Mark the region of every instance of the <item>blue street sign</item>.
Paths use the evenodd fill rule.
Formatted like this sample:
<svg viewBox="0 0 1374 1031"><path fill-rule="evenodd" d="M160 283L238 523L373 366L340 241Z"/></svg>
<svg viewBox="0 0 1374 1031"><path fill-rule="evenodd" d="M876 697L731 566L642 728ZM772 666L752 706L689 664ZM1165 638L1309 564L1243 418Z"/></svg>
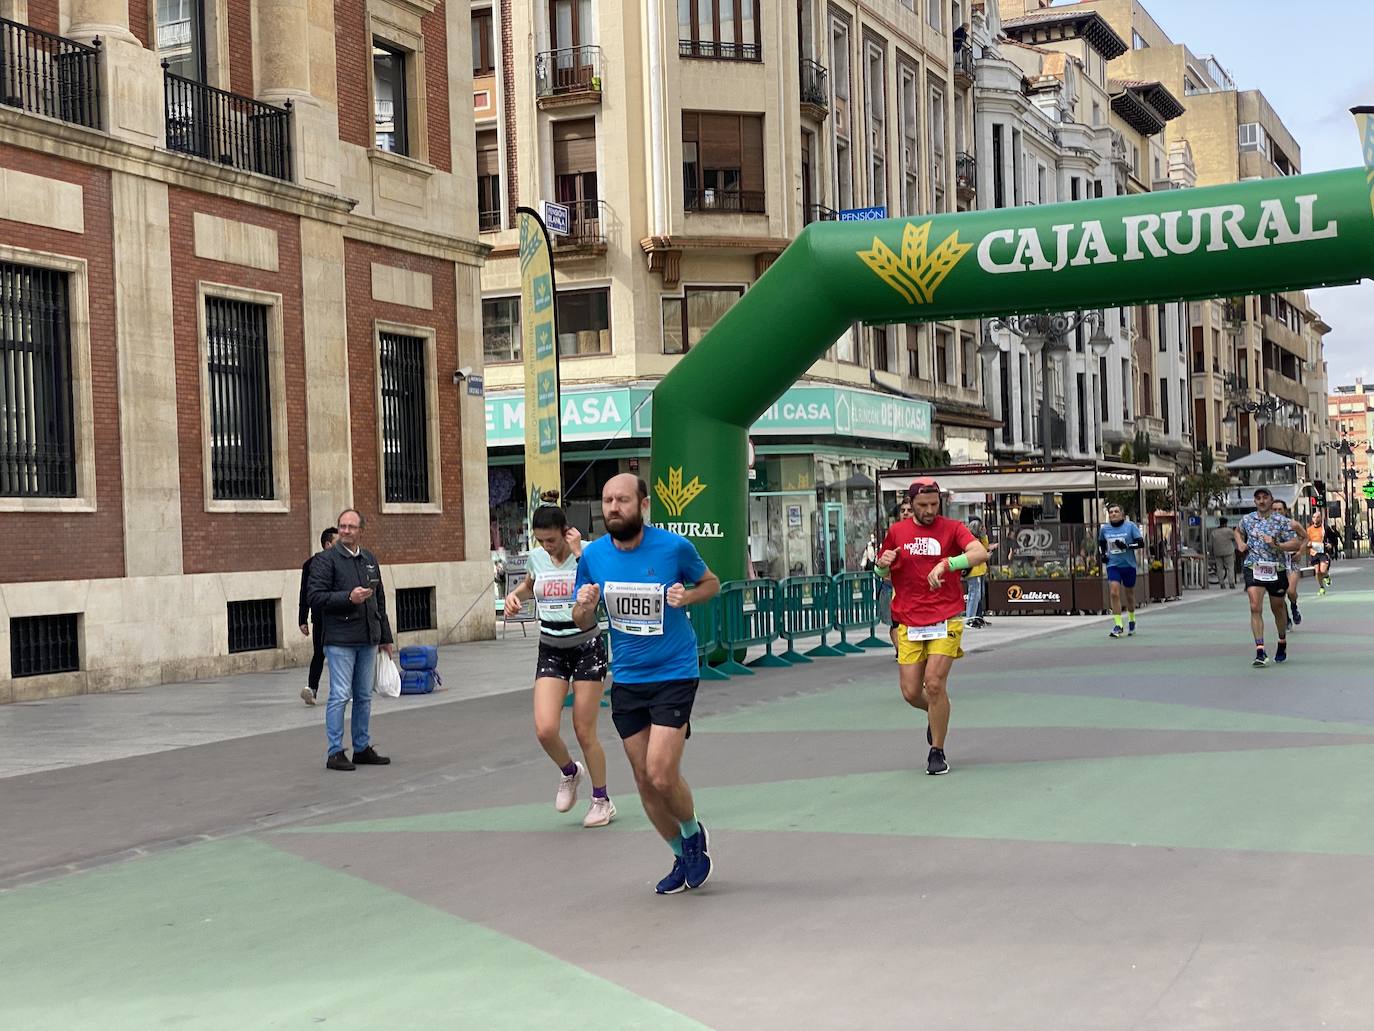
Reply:
<svg viewBox="0 0 1374 1031"><path fill-rule="evenodd" d="M564 205L547 201L543 202L545 223L550 233L556 233L562 235L570 235L570 208Z"/></svg>
<svg viewBox="0 0 1374 1031"><path fill-rule="evenodd" d="M484 378L481 376L469 375L466 380L468 396L484 397Z"/></svg>
<svg viewBox="0 0 1374 1031"><path fill-rule="evenodd" d="M886 206L875 206L871 207L841 210L838 215L838 221L856 221L879 220L888 218Z"/></svg>

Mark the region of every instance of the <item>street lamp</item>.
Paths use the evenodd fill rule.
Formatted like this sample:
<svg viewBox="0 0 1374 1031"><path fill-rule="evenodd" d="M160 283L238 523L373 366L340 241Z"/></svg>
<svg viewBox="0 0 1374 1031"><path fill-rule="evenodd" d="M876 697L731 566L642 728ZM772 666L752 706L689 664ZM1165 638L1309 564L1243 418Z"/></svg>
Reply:
<svg viewBox="0 0 1374 1031"><path fill-rule="evenodd" d="M1032 359L1038 354L1041 360L1040 438L1043 464L1048 471L1052 463L1051 405L1049 371L1051 358L1057 360L1072 349L1068 338L1082 327L1091 326L1094 331L1090 345L1095 356L1105 354L1112 344L1103 329L1105 321L1102 310L1033 314L1017 314L988 319L990 329L1006 332L1020 340ZM1044 494L1043 509L1046 515L1054 511L1054 497L1052 491ZM992 343L990 337L984 344L990 354ZM1067 423L1065 444L1067 448Z"/></svg>
<svg viewBox="0 0 1374 1031"><path fill-rule="evenodd" d="M1338 455L1341 463L1344 499L1344 529L1345 545L1347 556L1354 553L1354 542L1355 520L1353 505L1355 481L1359 479L1359 471L1354 465L1355 447L1364 447L1367 454L1374 454L1374 449L1367 440L1355 440L1343 435L1340 441L1317 442L1317 449L1331 451Z"/></svg>

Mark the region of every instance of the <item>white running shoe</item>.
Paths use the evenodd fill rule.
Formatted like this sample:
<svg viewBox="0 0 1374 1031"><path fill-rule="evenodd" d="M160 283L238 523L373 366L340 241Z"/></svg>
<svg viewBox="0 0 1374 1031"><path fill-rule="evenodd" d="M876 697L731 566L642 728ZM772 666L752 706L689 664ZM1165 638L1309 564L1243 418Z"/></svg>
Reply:
<svg viewBox="0 0 1374 1031"><path fill-rule="evenodd" d="M561 777L556 795L555 806L556 810L561 813L568 812L576 802L578 786L585 772L585 766L580 762L575 762L576 771L573 775Z"/></svg>
<svg viewBox="0 0 1374 1031"><path fill-rule="evenodd" d="M616 808L609 797L603 798L593 795L587 814L583 821L583 827L590 828L606 826L616 818Z"/></svg>

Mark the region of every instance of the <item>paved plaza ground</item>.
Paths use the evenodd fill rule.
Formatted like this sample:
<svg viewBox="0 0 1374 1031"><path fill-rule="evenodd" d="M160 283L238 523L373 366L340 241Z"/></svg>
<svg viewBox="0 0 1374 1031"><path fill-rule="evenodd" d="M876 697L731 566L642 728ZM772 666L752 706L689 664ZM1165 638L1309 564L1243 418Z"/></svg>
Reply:
<svg viewBox="0 0 1374 1031"><path fill-rule="evenodd" d="M1342 563L1328 597L1307 596L1286 666L1253 670L1243 594L1217 591L1143 611L1137 638L1109 641L1103 620L1001 620L979 633L954 675L949 777L925 776L924 718L899 700L891 654L880 651L703 685L685 765L718 866L707 888L667 898L651 893L671 858L643 816L607 715L601 722L619 820L593 832L551 807L556 773L533 739L526 691L534 649L521 638L444 649L445 692L426 699L377 700L373 736L394 765L340 774L324 770L323 710L299 704L303 670L0 708L0 1029L282 1028L623 1028L1224 1029L1368 1028L1374 1025L1374 675L1374 563Z"/></svg>

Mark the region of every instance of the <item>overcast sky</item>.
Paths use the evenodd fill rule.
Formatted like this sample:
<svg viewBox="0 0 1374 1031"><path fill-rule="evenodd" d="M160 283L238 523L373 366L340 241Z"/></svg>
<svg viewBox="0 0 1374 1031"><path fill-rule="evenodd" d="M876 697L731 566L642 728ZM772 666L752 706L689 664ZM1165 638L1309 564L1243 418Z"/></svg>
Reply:
<svg viewBox="0 0 1374 1031"><path fill-rule="evenodd" d="M1285 0L1142 0L1146 8L1174 42L1186 43L1195 54L1214 54L1233 77L1239 89L1261 89L1301 147L1301 170L1312 173L1361 165L1359 140L1349 108L1358 104L1374 105L1374 64L1367 60L1369 43L1374 39L1374 0L1333 0L1292 3ZM1350 383L1357 374L1374 383L1374 285L1367 281L1358 285L1311 291L1312 304L1333 328L1324 340L1331 384Z"/></svg>

